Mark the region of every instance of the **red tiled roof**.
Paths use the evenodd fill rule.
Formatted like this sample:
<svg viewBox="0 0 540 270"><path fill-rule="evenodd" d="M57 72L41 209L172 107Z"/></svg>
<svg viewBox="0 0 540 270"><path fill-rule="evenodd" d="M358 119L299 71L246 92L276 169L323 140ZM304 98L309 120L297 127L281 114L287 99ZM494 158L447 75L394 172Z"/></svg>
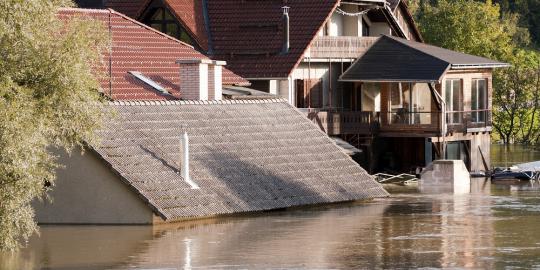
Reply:
<svg viewBox="0 0 540 270"><path fill-rule="evenodd" d="M202 1L186 0L163 0L163 2L184 27L190 33L192 38L196 41L199 46L206 51L208 48L208 41L203 14ZM154 0L136 0L132 1L124 0L109 0L106 5L107 7L112 8L133 18L139 20L143 19L141 17L147 8Z"/></svg>
<svg viewBox="0 0 540 270"><path fill-rule="evenodd" d="M208 10L212 40L213 53L212 58L228 60L228 67L236 73L246 78L262 78L287 77L301 59L302 55L316 34L338 4L340 0L297 0L293 1L273 0L208 0ZM171 10L184 25L192 32L193 36L202 48L206 50L208 46L208 39L204 21L204 14L202 10L202 1L188 0L164 0ZM281 20L282 12L281 7L285 5L290 7L290 53L283 55L279 53L282 47L282 29ZM122 12L126 12L131 9L131 5L118 5L127 0L109 0L109 6L115 5ZM139 3L140 10L137 17L144 12L150 0L144 0L147 2Z"/></svg>
<svg viewBox="0 0 540 270"><path fill-rule="evenodd" d="M106 2L106 7L116 10L132 18L137 19L137 16L143 5L146 1L147 0L110 0Z"/></svg>
<svg viewBox="0 0 540 270"><path fill-rule="evenodd" d="M197 1L191 0L164 0L165 5L169 7L173 14L183 25L186 30L190 32L192 36L200 47L206 51L207 51L208 47L208 39L204 21L202 2L201 0ZM142 8L137 15L137 19L141 19L140 17L142 13L148 4L154 0L147 0L147 2Z"/></svg>
<svg viewBox="0 0 540 270"><path fill-rule="evenodd" d="M100 20L111 30L112 48L111 53L104 55L104 59L112 68L106 67L106 78L101 80L103 92L107 94L112 94L112 98L116 100L153 100L176 99L181 97L179 67L174 61L181 59L208 58L195 50L190 46L140 23L124 15L111 10L69 9L60 10L60 16L80 16ZM174 96L164 95L133 76L127 71L137 71L157 82ZM247 85L248 81L224 68L223 75L223 84Z"/></svg>
<svg viewBox="0 0 540 270"><path fill-rule="evenodd" d="M300 61L304 52L324 23L338 4L340 0L304 0L288 1L264 0L209 0L208 7L214 54L212 57L227 60L229 64L229 68L238 74L246 78L280 78L287 77ZM288 54L280 54L282 46L282 25L281 21L282 13L281 6L290 6L289 14L290 18L290 50Z"/></svg>

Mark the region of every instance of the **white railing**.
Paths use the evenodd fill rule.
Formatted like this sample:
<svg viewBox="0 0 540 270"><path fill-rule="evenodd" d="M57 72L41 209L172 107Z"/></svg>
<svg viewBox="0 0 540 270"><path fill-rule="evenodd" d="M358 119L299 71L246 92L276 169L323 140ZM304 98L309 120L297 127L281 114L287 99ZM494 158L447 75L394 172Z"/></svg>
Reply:
<svg viewBox="0 0 540 270"><path fill-rule="evenodd" d="M343 36L316 36L310 49L309 56L313 58L357 58L366 51L379 37L365 37Z"/></svg>

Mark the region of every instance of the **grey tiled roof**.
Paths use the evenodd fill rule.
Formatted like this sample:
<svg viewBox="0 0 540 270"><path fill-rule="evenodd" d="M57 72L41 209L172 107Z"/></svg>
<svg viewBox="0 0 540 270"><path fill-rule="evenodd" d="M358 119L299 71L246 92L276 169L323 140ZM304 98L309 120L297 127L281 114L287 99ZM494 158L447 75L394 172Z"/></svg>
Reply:
<svg viewBox="0 0 540 270"><path fill-rule="evenodd" d="M166 220L281 208L302 205L365 199L389 195L361 167L339 149L329 138L292 106L280 100L252 100L200 102L192 101L115 102L110 104L118 113L106 122L99 134L102 138L99 146L92 147L154 211ZM197 190L191 189L179 174L181 151L180 138L185 130L190 136L190 173L192 180L201 187Z"/></svg>

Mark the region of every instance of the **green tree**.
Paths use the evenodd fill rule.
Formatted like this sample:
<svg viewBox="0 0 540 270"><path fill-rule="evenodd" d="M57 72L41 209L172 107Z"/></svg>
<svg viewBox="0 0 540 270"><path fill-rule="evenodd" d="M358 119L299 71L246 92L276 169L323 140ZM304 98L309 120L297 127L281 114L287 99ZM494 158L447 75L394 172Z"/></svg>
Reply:
<svg viewBox="0 0 540 270"><path fill-rule="evenodd" d="M62 148L69 151L74 147L94 138L92 131L99 127L103 112L98 91L99 84L93 71L100 63L101 49L106 48L104 32L97 23L86 20L62 20L56 15L59 7L74 5L69 0L1 0L0 5L0 249L9 250L15 249L37 231L33 210L30 203L34 200L45 198L48 184L54 184L56 164L56 157L48 151L52 148Z"/></svg>
<svg viewBox="0 0 540 270"><path fill-rule="evenodd" d="M515 142L526 143L533 143L538 140L540 113L540 58L538 54L533 51L521 49L517 49L512 60L513 66L507 69L497 71L494 82L493 103L494 103L493 114L493 126L502 141L506 144Z"/></svg>
<svg viewBox="0 0 540 270"><path fill-rule="evenodd" d="M423 6L419 9L418 22L420 30L426 42L432 44L446 48L494 59L505 61L511 57L514 47L513 39L515 35L522 31L517 25L517 18L513 16L502 17L498 5L495 5L489 0L485 2L479 2L471 0L457 0L453 1L445 0L438 0L436 5L431 5L428 1L423 1Z"/></svg>

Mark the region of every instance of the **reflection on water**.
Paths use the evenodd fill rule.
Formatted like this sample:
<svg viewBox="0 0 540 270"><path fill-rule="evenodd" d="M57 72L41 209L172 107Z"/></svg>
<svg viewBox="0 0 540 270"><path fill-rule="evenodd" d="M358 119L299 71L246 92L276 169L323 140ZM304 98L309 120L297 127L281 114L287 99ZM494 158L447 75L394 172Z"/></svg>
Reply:
<svg viewBox="0 0 540 270"><path fill-rule="evenodd" d="M147 226L42 226L40 237L33 237L26 248L15 254L0 254L0 269L183 269L294 268L301 269L324 268L352 269L363 268L414 268L423 267L446 268L540 268L540 186L527 184L522 186L497 186L484 179L472 179L471 193L459 195L447 194L429 195L410 189L386 199L380 199L367 203L343 204L333 206L265 213L255 216L234 217L155 227ZM513 154L504 153L503 148L495 146L491 156L496 167L540 159L540 154L521 147L512 147Z"/></svg>
<svg viewBox="0 0 540 270"><path fill-rule="evenodd" d="M491 165L494 167L508 167L519 163L523 163L540 160L540 151L537 149L535 149L531 146L523 145L515 144L517 145L512 145L492 144L491 151Z"/></svg>
<svg viewBox="0 0 540 270"><path fill-rule="evenodd" d="M266 268L337 268L342 269L379 267L384 268L451 267L496 268L511 266L529 268L540 265L540 190L523 191L492 185L487 181L475 179L472 185L472 193L464 195L443 194L429 195L416 193L396 194L393 198L376 200L368 203L361 203L267 213L263 215L236 217L179 224L153 228L148 226L43 226L40 237L34 237L27 248L16 254L0 254L0 269L23 269L38 268L61 269L134 269L151 269Z"/></svg>

